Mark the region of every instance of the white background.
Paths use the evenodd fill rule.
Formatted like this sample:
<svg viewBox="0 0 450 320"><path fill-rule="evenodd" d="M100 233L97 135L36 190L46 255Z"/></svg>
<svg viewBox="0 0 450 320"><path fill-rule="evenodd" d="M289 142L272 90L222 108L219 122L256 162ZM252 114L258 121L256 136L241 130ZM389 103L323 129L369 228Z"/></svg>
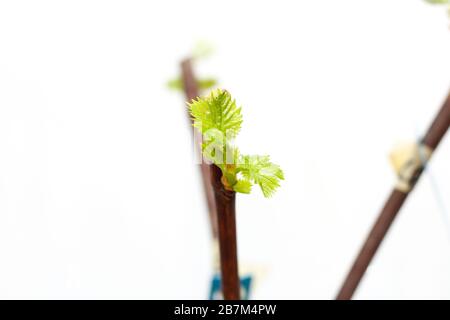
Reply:
<svg viewBox="0 0 450 320"><path fill-rule="evenodd" d="M426 129L447 94L450 82L450 24L445 7L431 6L419 0L391 1L322 0L312 1L0 1L0 298L206 298L212 269L210 233L197 170L193 168L191 141L181 94L167 90L165 82L179 72L178 63L200 39L210 41L215 47L215 56L197 65L198 74L217 76L222 86L230 91L243 107L244 125L237 143L245 153L269 153L285 170L286 180L274 198L266 199L259 193L238 196L238 230L240 262L264 271L255 288L253 299L333 299L352 261L396 179L387 158L396 142L414 140ZM447 135L429 166L438 192L434 192L429 175L425 175L400 213L356 294L356 298L450 298L450 239L437 198L438 193L450 211L450 139Z"/></svg>

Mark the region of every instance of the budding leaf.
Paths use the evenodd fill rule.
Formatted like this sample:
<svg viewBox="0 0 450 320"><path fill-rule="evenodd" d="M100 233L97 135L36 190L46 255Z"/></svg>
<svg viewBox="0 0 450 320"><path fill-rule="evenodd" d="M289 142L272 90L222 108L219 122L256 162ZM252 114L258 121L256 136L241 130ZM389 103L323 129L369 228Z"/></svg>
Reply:
<svg viewBox="0 0 450 320"><path fill-rule="evenodd" d="M222 181L225 187L241 193L251 193L252 185L256 184L259 185L265 198L273 195L276 190L280 185L280 180L284 180L284 176L283 172L279 166L271 162L269 156L247 155L241 155L232 142L239 132L241 128L242 120L241 108L237 106L235 101L227 91L218 89L211 92L209 96L199 98L188 104L192 116L194 121L194 126L202 133L204 138L203 151L203 156L211 161L221 169L223 174Z"/></svg>
<svg viewBox="0 0 450 320"><path fill-rule="evenodd" d="M216 86L217 82L217 80L213 78L204 78L206 79L201 79L197 80L197 85L199 89L204 90L210 89L215 86ZM184 89L184 85L182 80L179 76L179 78L175 78L168 81L167 84L168 88L172 89L173 90L181 91Z"/></svg>
<svg viewBox="0 0 450 320"><path fill-rule="evenodd" d="M233 100L228 92L220 89L211 91L209 96L192 101L189 105L191 114L194 120L194 126L203 134L212 129L218 129L226 138L231 139L235 137L240 130L242 122L241 108L237 107L235 100Z"/></svg>

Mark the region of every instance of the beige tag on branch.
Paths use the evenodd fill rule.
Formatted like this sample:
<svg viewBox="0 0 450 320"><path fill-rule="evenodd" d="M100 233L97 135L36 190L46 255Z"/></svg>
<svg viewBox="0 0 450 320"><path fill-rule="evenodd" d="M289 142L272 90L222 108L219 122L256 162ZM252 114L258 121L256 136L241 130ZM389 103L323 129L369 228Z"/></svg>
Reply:
<svg viewBox="0 0 450 320"><path fill-rule="evenodd" d="M400 191L407 193L411 190L432 154L433 150L426 145L415 143L402 143L391 152L390 159L398 178L395 188Z"/></svg>

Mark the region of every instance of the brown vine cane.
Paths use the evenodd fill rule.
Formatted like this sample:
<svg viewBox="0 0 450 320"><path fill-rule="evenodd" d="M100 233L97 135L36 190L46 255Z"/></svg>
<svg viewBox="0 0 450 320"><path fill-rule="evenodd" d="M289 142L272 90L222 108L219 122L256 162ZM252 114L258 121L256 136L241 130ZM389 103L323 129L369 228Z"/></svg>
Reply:
<svg viewBox="0 0 450 320"><path fill-rule="evenodd" d="M222 172L220 168L215 165L211 165L211 179L214 192L215 200L217 211L218 231L221 266L221 279L223 296L225 300L236 300L240 299L240 287L238 270L237 247L236 222L236 214L235 205L236 193L226 189L222 182Z"/></svg>

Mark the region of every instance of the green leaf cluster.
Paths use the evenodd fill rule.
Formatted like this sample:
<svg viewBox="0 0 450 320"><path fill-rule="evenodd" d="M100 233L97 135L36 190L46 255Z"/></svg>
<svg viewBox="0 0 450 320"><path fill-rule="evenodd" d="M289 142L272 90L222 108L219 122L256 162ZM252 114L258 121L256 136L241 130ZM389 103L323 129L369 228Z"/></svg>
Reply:
<svg viewBox="0 0 450 320"><path fill-rule="evenodd" d="M202 134L203 138L202 149L203 156L221 169L223 175L222 182L227 189L242 193L250 193L253 185L259 185L264 196L268 197L272 196L284 178L283 172L279 166L271 162L269 156L249 155L242 155L237 147L233 145L233 141L239 133L242 123L242 119L241 108L236 105L236 101L232 98L229 92L221 89L215 89L207 96L199 98L188 104L194 123L194 127L198 129Z"/></svg>

